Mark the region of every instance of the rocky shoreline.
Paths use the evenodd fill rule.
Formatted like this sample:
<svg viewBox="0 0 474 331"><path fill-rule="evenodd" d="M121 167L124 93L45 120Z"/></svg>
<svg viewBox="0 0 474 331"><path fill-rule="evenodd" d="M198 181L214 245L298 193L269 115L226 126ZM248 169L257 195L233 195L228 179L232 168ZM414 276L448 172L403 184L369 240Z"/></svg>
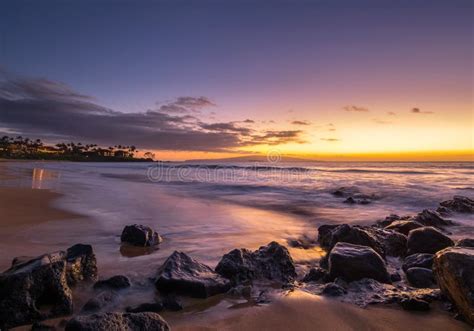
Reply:
<svg viewBox="0 0 474 331"><path fill-rule="evenodd" d="M34 257L15 257L10 269L0 274L0 330L31 324L33 330L55 329L41 322L52 318L65 317L61 324L67 330L170 330L169 325L157 314L164 310L177 310L184 309L180 297L206 298L220 293L268 303L270 290L291 291L296 288L312 293L332 297L338 300L364 306L371 304L396 304L407 310L424 311L430 309L431 303L437 301L457 318L474 326L474 239L467 238L454 242L449 236L449 228L457 225L445 217L453 213L474 213L474 201L466 197L455 196L452 200L441 202L437 211L425 210L413 217L392 215L369 226L323 225L318 228L318 242L309 242L308 238L290 243L304 249L318 244L328 253L314 266L303 275L286 248L274 241L253 251L244 248L235 249L224 255L214 269L177 250L157 269L156 276L151 280L159 294L159 300L128 307L123 311L109 312L110 305L121 297L120 291L131 286L130 279L121 275L99 280L96 259L91 245L76 244L66 250ZM120 239L127 244L147 247L159 245L162 239L156 231L143 225L129 225L124 230ZM77 314L73 314L73 288L79 285L93 287L95 293ZM348 197L341 188L334 195ZM355 198L367 201L375 197L360 197Z"/></svg>

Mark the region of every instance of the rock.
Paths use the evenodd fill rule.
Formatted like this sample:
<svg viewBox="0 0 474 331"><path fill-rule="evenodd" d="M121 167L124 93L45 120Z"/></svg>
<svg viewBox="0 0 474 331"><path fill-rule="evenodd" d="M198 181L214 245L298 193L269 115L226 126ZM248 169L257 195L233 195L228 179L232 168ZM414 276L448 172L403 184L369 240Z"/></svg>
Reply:
<svg viewBox="0 0 474 331"><path fill-rule="evenodd" d="M71 291L67 283L66 269L65 252L55 252L57 253L46 254L28 261L16 264L0 275L0 329L7 329L12 327L31 323L42 320L71 314L73 310L72 296Z"/></svg>
<svg viewBox="0 0 474 331"><path fill-rule="evenodd" d="M347 199L343 201L343 203L352 204L356 204L356 200L352 197L348 197Z"/></svg>
<svg viewBox="0 0 474 331"><path fill-rule="evenodd" d="M105 291L98 294L98 295L86 302L82 309L82 312L92 313L93 312L97 312L107 307L113 306L116 302L118 300L118 296L115 292L111 291Z"/></svg>
<svg viewBox="0 0 474 331"><path fill-rule="evenodd" d="M228 294L234 296L239 297L250 298L252 293L252 286L248 285L238 285L229 290Z"/></svg>
<svg viewBox="0 0 474 331"><path fill-rule="evenodd" d="M394 221L384 229L391 230L393 230L403 234L407 236L411 230L413 230L417 228L423 227L423 225L417 222L413 221L403 220L399 220L401 221Z"/></svg>
<svg viewBox="0 0 474 331"><path fill-rule="evenodd" d="M402 279L401 275L397 272L393 272L395 273L390 274L390 280L393 282L398 282L402 280Z"/></svg>
<svg viewBox="0 0 474 331"><path fill-rule="evenodd" d="M367 231L359 227L355 226L351 226L347 224L343 224L334 227L332 226L327 226L323 225L318 228L319 235L318 236L318 240L323 248L329 251L339 242L343 242L371 247L373 249L382 256L385 256L384 251L382 246L376 239L376 238Z"/></svg>
<svg viewBox="0 0 474 331"><path fill-rule="evenodd" d="M465 247L449 247L435 254L433 266L433 271L438 284L442 292L455 304L459 311L470 324L474 326L474 249Z"/></svg>
<svg viewBox="0 0 474 331"><path fill-rule="evenodd" d="M179 311L183 309L183 305L182 304L174 295L168 295L162 298L162 303L165 309L172 311Z"/></svg>
<svg viewBox="0 0 474 331"><path fill-rule="evenodd" d="M382 229L374 227L369 227L364 230L373 236L376 240L379 245L381 245L383 252L388 256L405 256L406 254L407 236L401 233L391 230Z"/></svg>
<svg viewBox="0 0 474 331"><path fill-rule="evenodd" d="M117 275L112 277L108 279L99 281L94 284L94 289L101 289L105 288L118 290L121 289L127 288L131 286L130 281L126 276L121 275Z"/></svg>
<svg viewBox="0 0 474 331"><path fill-rule="evenodd" d="M325 285L322 290L321 295L328 296L341 296L345 294L346 293L345 289L341 286L333 282L332 282Z"/></svg>
<svg viewBox="0 0 474 331"><path fill-rule="evenodd" d="M430 269L431 271L433 262L434 254L418 253L419 254L414 254L406 257L403 263L402 268L405 273L408 269L416 267Z"/></svg>
<svg viewBox="0 0 474 331"><path fill-rule="evenodd" d="M449 226L454 224L451 220L447 220L441 217L437 212L425 209L411 220L418 223L419 223L425 226L440 227Z"/></svg>
<svg viewBox="0 0 474 331"><path fill-rule="evenodd" d="M309 270L309 271L304 277L302 280L304 282L314 282L322 280L324 281L327 277L328 276L327 271L319 267L314 267Z"/></svg>
<svg viewBox="0 0 474 331"><path fill-rule="evenodd" d="M465 239L461 239L456 242L455 246L464 247L474 247L474 239L472 238L463 238Z"/></svg>
<svg viewBox="0 0 474 331"><path fill-rule="evenodd" d="M66 331L141 331L145 330L164 331L170 330L169 325L156 313L149 312L139 313L121 313L115 312L113 313L109 313L95 314L83 316L76 316L68 322L65 328Z"/></svg>
<svg viewBox="0 0 474 331"><path fill-rule="evenodd" d="M199 262L182 252L176 251L166 259L163 265L159 268L155 283L158 290L163 293L176 293L199 298L205 298L217 294L227 292L230 288L230 281L216 273L208 266Z"/></svg>
<svg viewBox="0 0 474 331"><path fill-rule="evenodd" d="M316 241L312 238L308 237L307 235L304 235L299 238L287 240L289 246L292 247L297 248L308 249L313 247L317 245Z"/></svg>
<svg viewBox="0 0 474 331"><path fill-rule="evenodd" d="M93 281L97 280L97 274L98 274L96 258L91 245L81 244L77 244L67 249L66 257L67 263L67 279L69 286L73 286L82 281Z"/></svg>
<svg viewBox="0 0 474 331"><path fill-rule="evenodd" d="M132 313L150 312L154 312L157 313L163 310L164 308L163 304L161 302L157 302L155 303L144 303L139 305L135 307L127 307L126 310L127 312Z"/></svg>
<svg viewBox="0 0 474 331"><path fill-rule="evenodd" d="M255 280L268 280L284 284L292 282L296 277L296 272L293 260L285 247L275 242L272 242L266 246L263 246L253 252L246 249L235 249L223 256L216 268L216 272L225 277L232 280L235 284Z"/></svg>
<svg viewBox="0 0 474 331"><path fill-rule="evenodd" d="M381 256L372 249L370 247L340 242L331 250L329 256L329 278L334 279L340 277L348 282L365 278L371 278L384 283L390 283L390 277L387 271L385 263Z"/></svg>
<svg viewBox="0 0 474 331"><path fill-rule="evenodd" d="M474 213L474 200L464 196L454 196L452 200L442 201L439 205L447 209L455 212L464 213Z"/></svg>
<svg viewBox="0 0 474 331"><path fill-rule="evenodd" d="M420 299L414 298L405 298L407 299L402 299L399 303L401 307L405 310L412 311L426 311L430 310L430 304L426 301Z"/></svg>
<svg viewBox="0 0 474 331"><path fill-rule="evenodd" d="M31 331L53 331L57 330L57 328L53 326L46 324L37 322L32 324Z"/></svg>
<svg viewBox="0 0 474 331"><path fill-rule="evenodd" d="M157 245L162 242L161 236L151 228L147 226L136 224L132 224L134 225L129 225L124 228L121 237L121 241L136 246L147 247Z"/></svg>
<svg viewBox="0 0 474 331"><path fill-rule="evenodd" d="M454 242L448 237L437 230L433 227L423 227L411 231L409 234L407 244L408 251L408 255L419 253L426 253L433 254L445 248L450 246L454 246Z"/></svg>
<svg viewBox="0 0 474 331"><path fill-rule="evenodd" d="M433 286L435 282L433 275L433 273L431 269L416 267L411 267L413 268L409 268L406 272L406 276L409 283L413 286L419 288L427 288Z"/></svg>

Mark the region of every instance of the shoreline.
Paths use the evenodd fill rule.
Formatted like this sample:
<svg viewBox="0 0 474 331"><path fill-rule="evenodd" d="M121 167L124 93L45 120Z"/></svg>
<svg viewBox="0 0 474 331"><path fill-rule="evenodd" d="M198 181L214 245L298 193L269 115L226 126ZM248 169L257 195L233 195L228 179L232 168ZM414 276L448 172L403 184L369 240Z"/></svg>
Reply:
<svg viewBox="0 0 474 331"><path fill-rule="evenodd" d="M452 318L449 313L436 309L426 313L406 312L397 307L380 305L363 308L329 299L299 290L295 290L287 296L280 297L268 304L234 309L227 306L228 302L221 300L215 305L202 310L196 307L180 312L167 312L161 313L174 330L188 331L221 330L263 330L267 329L278 330L286 330L291 327L300 330L340 330L363 329L397 330L408 324L417 326L413 330L471 330L469 326ZM52 222L61 223L66 232L68 219L89 218L57 207L53 203L65 195L47 190L41 190L29 188L0 187L0 198L9 203L2 204L1 212L9 213L2 221L9 224L1 225L12 235L26 228L33 228L37 225ZM29 251L36 251L36 255L57 250L52 248L64 249L68 246L61 242L51 243L51 249L45 249L45 244L29 247ZM23 254L17 250L13 252L5 250L4 254L10 255L10 259ZM101 270L102 256L98 254L99 275L107 274L106 270ZM84 241L79 234L75 239L77 243ZM14 179L14 175L7 172L6 176ZM3 172L0 166L0 177ZM11 224L13 219L15 224Z"/></svg>

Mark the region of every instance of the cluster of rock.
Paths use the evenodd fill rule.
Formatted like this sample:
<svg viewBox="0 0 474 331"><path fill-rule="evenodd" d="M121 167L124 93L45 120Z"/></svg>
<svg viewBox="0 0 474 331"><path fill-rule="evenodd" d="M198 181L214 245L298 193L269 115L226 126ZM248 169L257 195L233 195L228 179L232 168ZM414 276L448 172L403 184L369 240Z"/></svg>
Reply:
<svg viewBox="0 0 474 331"><path fill-rule="evenodd" d="M0 329L35 323L46 319L72 315L73 309L72 288L81 283L90 282L96 293L82 308L79 314L65 323L65 330L169 330L169 325L157 314L165 309L178 310L183 308L177 296L204 298L220 294L237 295L247 298L251 296L254 287L289 288L296 286L327 296L338 297L342 300L362 305L370 303L397 303L407 310L429 310L431 301L448 297L468 323L474 324L474 240L469 238L455 242L446 235L444 229L455 224L437 212L425 210L413 217L400 217L394 214L372 226L341 225L323 225L318 228L318 244L328 252L318 266L310 269L299 281L294 261L286 248L275 241L254 251L243 248L232 250L223 256L214 269L181 251L174 251L157 270L153 282L160 295L160 300L126 308L126 312L105 312L114 309L121 292L133 285L126 276L119 275L99 281L95 255L90 245L75 245L66 250L31 258L23 257L15 258L10 269L0 274ZM157 246L162 240L157 232L146 226L134 224L124 228L121 239L125 244L143 247ZM472 212L472 199L456 197L440 204L449 212ZM260 291L257 302L267 302L264 291Z"/></svg>
<svg viewBox="0 0 474 331"><path fill-rule="evenodd" d="M375 194L365 194L360 192L357 187L341 187L336 190L330 193L335 196L341 198L345 198L342 203L351 204L358 204L365 205L369 204L373 201L379 199Z"/></svg>
<svg viewBox="0 0 474 331"><path fill-rule="evenodd" d="M474 240L470 238L462 239L455 243L446 233L446 227L455 225L455 223L442 217L439 212L425 210L413 217L400 217L394 214L372 226L352 226L347 224L335 225L323 225L318 228L318 242L328 253L321 259L319 267L312 267L301 281L318 284L311 288L323 295L338 296L343 300L364 305L377 302L398 303L405 309L416 310L426 310L430 308L429 302L447 297L452 301L467 322L474 324ZM456 196L453 200L442 202L442 206L451 212L473 212L471 199ZM400 274L400 259L403 274Z"/></svg>

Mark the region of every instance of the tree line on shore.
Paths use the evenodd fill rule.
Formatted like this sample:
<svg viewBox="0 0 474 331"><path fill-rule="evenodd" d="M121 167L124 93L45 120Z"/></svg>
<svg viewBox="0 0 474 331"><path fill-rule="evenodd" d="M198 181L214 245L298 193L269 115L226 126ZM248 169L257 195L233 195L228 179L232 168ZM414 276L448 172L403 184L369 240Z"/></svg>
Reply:
<svg viewBox="0 0 474 331"><path fill-rule="evenodd" d="M137 157L138 149L134 146L118 145L105 148L96 144L83 144L80 142L64 142L53 145L48 145L42 142L41 139L35 139L25 138L21 136L15 137L3 136L0 140L0 158L15 159L34 159L57 160L84 161L153 161L155 155L150 152L143 153L143 157Z"/></svg>

